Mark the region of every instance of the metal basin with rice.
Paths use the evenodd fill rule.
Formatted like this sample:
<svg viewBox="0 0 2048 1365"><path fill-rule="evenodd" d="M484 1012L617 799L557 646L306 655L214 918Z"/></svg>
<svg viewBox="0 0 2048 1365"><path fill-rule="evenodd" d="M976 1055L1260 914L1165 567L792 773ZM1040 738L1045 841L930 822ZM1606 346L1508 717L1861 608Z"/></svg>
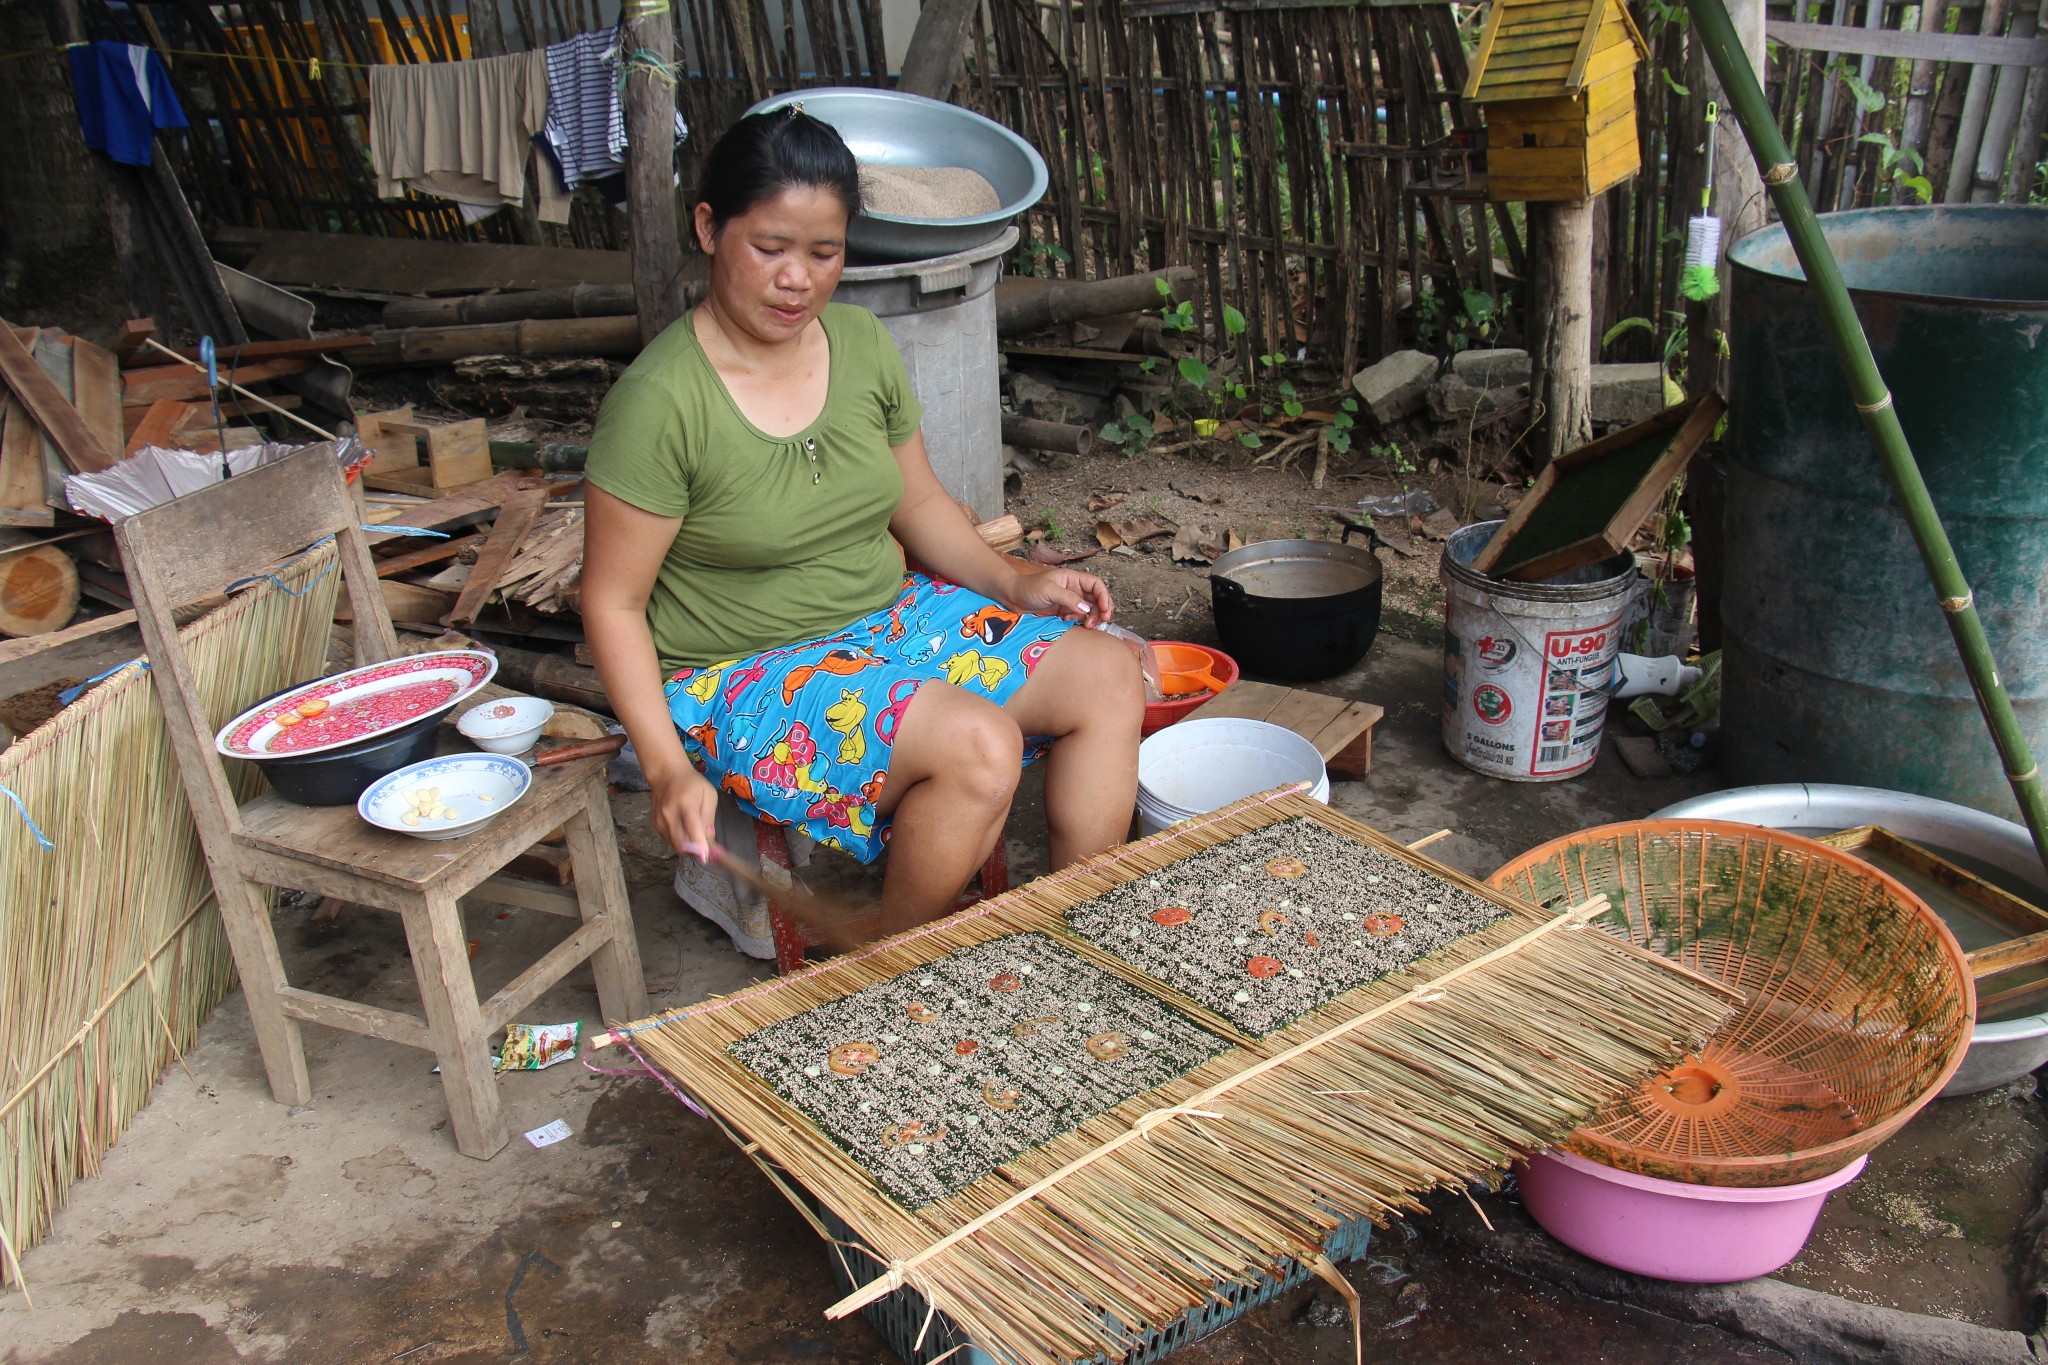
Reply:
<svg viewBox="0 0 2048 1365"><path fill-rule="evenodd" d="M919 218L885 214L861 214L848 228L848 253L859 262L917 261L971 250L998 237L1011 220L1037 202L1045 193L1049 178L1044 161L1029 143L1003 126L959 106L900 92L860 88L826 88L797 91L763 100L746 111L752 115L795 105L837 130L860 163L896 167L962 167L979 173L995 190L1000 206L995 212L960 218Z"/></svg>
<svg viewBox="0 0 2048 1365"><path fill-rule="evenodd" d="M1977 873L2036 904L2048 905L2048 875L2024 827L1971 808L1910 793L1840 784L1773 784L1730 789L1680 801L1655 813L1653 819L1725 819L1817 836L1868 824L1879 825ZM2048 1062L2048 1010L1979 1017L1963 1062L1940 1093L1945 1097L1973 1094L2010 1084ZM1969 926L1950 925L1967 948L1979 946L1968 941Z"/></svg>

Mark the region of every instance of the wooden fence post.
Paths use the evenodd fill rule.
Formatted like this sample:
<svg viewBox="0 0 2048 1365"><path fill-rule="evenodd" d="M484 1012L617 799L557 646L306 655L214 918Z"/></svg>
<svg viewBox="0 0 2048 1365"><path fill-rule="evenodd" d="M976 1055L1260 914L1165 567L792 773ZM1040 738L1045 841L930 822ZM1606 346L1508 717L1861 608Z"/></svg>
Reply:
<svg viewBox="0 0 2048 1365"><path fill-rule="evenodd" d="M674 175L674 135L677 76L673 65L674 27L669 0L626 0L627 81L623 99L627 128L628 221L632 252L635 301L643 343L650 343L684 311Z"/></svg>
<svg viewBox="0 0 2048 1365"><path fill-rule="evenodd" d="M1553 458L1591 440L1592 291L1591 273L1595 200L1529 203L1529 257L1533 278L1532 319L1539 321L1537 344L1532 348L1532 367L1546 427L1548 457Z"/></svg>

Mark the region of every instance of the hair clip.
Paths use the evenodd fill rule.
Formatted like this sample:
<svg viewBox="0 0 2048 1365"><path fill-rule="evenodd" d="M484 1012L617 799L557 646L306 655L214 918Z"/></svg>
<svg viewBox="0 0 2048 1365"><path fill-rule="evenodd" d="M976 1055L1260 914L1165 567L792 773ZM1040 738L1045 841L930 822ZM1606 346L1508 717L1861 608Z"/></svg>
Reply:
<svg viewBox="0 0 2048 1365"><path fill-rule="evenodd" d="M802 101L796 101L787 106L789 116L793 119L804 112L804 106Z"/></svg>

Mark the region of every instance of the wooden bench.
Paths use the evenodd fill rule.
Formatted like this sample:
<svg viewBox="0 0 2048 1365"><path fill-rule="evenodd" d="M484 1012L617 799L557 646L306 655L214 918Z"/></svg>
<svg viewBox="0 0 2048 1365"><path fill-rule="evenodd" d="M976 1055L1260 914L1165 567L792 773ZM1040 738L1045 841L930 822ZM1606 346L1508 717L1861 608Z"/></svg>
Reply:
<svg viewBox="0 0 2048 1365"><path fill-rule="evenodd" d="M1194 711L1191 718L1237 718L1258 720L1285 727L1316 745L1333 779L1360 780L1370 771L1373 730L1384 716L1384 708L1374 704L1350 701L1313 692L1252 681L1239 681Z"/></svg>

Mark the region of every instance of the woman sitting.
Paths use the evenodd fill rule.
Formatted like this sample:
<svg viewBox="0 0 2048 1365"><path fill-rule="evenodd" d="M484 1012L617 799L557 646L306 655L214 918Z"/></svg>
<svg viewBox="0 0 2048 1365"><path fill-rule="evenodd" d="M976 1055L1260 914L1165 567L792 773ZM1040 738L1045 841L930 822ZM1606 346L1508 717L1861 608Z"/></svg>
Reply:
<svg viewBox="0 0 2048 1365"><path fill-rule="evenodd" d="M932 473L920 428L922 410L892 339L870 312L830 301L844 265L848 224L861 207L855 159L831 127L795 109L744 118L711 149L692 225L711 266L708 297L644 350L606 398L590 447L582 610L597 669L651 783L654 827L679 851L706 858L720 789L750 814L801 829L867 863L888 848L881 929L893 933L944 914L1002 833L1026 755L1049 744L1045 784L1052 867L1065 866L1123 840L1133 808L1143 691L1134 657L1118 640L1074 624L1109 620L1114 604L1100 579L1072 569L1025 575L985 545ZM906 574L904 550L928 572Z"/></svg>

